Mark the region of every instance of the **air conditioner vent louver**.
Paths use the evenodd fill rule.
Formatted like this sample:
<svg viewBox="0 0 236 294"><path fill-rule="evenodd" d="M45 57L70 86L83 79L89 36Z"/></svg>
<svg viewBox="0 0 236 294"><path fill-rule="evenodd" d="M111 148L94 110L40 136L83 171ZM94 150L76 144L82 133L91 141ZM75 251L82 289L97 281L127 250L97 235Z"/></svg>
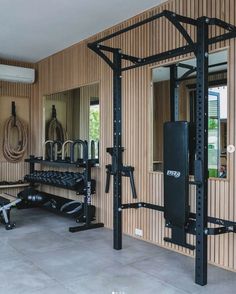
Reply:
<svg viewBox="0 0 236 294"><path fill-rule="evenodd" d="M35 79L35 70L31 68L26 68L22 67L12 66L0 64L0 80L3 81L13 82L22 83L27 83L31 84L34 83Z"/></svg>

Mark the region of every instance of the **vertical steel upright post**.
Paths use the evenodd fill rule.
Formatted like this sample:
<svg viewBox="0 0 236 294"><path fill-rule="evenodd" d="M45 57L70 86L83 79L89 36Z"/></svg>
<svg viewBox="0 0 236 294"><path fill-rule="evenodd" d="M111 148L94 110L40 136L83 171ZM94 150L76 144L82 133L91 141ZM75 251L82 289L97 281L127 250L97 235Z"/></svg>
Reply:
<svg viewBox="0 0 236 294"><path fill-rule="evenodd" d="M173 122L178 121L179 115L179 98L178 83L177 78L178 80L178 66L175 64L174 64L170 66L170 111L171 121Z"/></svg>
<svg viewBox="0 0 236 294"><path fill-rule="evenodd" d="M86 219L86 225L89 226L91 222L90 213L91 215L91 196L92 192L91 181L91 164L88 157L89 157L88 152L88 142L86 141L84 141L83 150L83 159L85 164L84 175L85 184L86 188L84 198L85 213Z"/></svg>
<svg viewBox="0 0 236 294"><path fill-rule="evenodd" d="M123 150L121 145L122 143L122 126L121 122L122 118L122 103L121 80L122 74L121 69L121 65L122 60L121 53L119 49L115 49L113 53L113 62L114 66L113 73L113 122L113 145L112 164L114 168L113 187L113 248L117 250L122 249L122 212L121 208L122 200L122 177L121 172L123 163L122 158L122 152Z"/></svg>
<svg viewBox="0 0 236 294"><path fill-rule="evenodd" d="M35 170L35 163L32 161L36 158L35 157L34 155L30 155L30 174L34 172Z"/></svg>
<svg viewBox="0 0 236 294"><path fill-rule="evenodd" d="M196 153L195 172L195 176L201 184L197 186L196 191L196 244L195 277L195 282L202 286L207 284L207 235L206 231L207 225L208 195L208 19L205 17L200 17L198 22L197 31L197 50L196 54L197 60L197 86L196 109Z"/></svg>

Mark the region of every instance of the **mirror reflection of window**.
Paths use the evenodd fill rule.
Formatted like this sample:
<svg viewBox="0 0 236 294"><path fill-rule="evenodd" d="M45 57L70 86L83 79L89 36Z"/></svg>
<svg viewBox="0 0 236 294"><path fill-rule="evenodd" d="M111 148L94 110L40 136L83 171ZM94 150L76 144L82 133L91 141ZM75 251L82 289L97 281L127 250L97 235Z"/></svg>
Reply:
<svg viewBox="0 0 236 294"><path fill-rule="evenodd" d="M89 115L89 140L91 148L90 149L90 154L91 158L98 158L99 156L99 148L100 128L100 117L99 98L97 97L92 97L90 98Z"/></svg>
<svg viewBox="0 0 236 294"><path fill-rule="evenodd" d="M208 145L209 177L217 177L226 178L227 174L227 168L226 170L227 160L226 150L227 146L227 86L220 86L218 87L213 87L209 89L209 115L208 130L209 134L208 139Z"/></svg>
<svg viewBox="0 0 236 294"><path fill-rule="evenodd" d="M228 105L227 90L227 51L220 52L209 54L209 98L208 127L209 131L208 140L208 151L209 177L214 177L227 178L227 154L226 150L227 144L227 121L228 117L227 112ZM153 120L152 129L152 171L163 171L163 123L170 120L170 68L167 66L164 67L154 68L152 71L152 88L153 92L152 115ZM190 59L179 63L178 72L178 86L177 90L179 98L178 102L179 114L178 121L190 121L190 167L190 173L193 174L193 169L195 149L195 141L196 115L195 111L196 93L196 72L187 74L191 66L196 67L196 59Z"/></svg>

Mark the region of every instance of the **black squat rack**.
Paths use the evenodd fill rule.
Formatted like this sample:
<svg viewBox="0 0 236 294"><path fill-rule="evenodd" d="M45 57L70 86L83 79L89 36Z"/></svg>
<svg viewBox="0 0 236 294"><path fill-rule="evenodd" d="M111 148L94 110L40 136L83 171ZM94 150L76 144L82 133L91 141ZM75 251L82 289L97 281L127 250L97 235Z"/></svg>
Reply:
<svg viewBox="0 0 236 294"><path fill-rule="evenodd" d="M92 196L95 192L96 185L95 181L91 177L91 169L98 163L98 159L89 159L88 152L88 145L87 141L79 140L75 140L71 146L71 157L63 160L60 157L56 160L52 160L52 156L49 160L48 158L44 159L41 157L29 156L31 158L24 160L30 164L30 173L25 176L25 181L29 182L33 188L37 184L42 184L49 185L61 188L70 190L75 191L77 195L84 195L84 204L83 202L84 210L84 225L80 225L75 227L70 227L69 231L73 233L75 232L98 228L105 226L103 223L92 223L94 213L92 207ZM39 164L53 167L64 168L69 168L74 167L83 169L82 173L65 172L51 171L37 171L35 168L35 164ZM82 147L83 154L82 158L74 159L74 151L75 147ZM54 195L49 194L40 192L41 195L48 197L54 197Z"/></svg>
<svg viewBox="0 0 236 294"><path fill-rule="evenodd" d="M139 208L143 207L160 211L167 213L169 208L142 202L122 204L122 176L131 176L134 168L124 166L122 156L124 149L122 145L122 73L136 68L158 62L190 53L194 53L197 61L196 72L197 77L196 110L196 134L194 180L191 184L196 185L196 213L187 212L182 208L183 212L188 219L187 225L179 230L179 235L177 229L173 230L172 235L172 239L166 240L170 242L184 246L191 249L185 241L187 232L196 235L196 247L195 282L200 285L207 285L207 236L232 232L236 233L236 223L229 221L211 217L207 215L208 207L208 54L208 47L216 43L236 37L236 27L221 20L216 18L209 18L204 16L197 19L182 16L170 11L164 10L164 11L123 29L113 33L92 43L88 44L88 47L101 57L110 67L113 71L113 148L108 148L108 152L112 155L112 165L108 167L108 177L113 174L113 216L114 238L114 249L118 250L122 249L122 210L129 208ZM154 21L163 17L166 18L179 31L186 41L187 45L168 51L145 57L139 57L128 55L122 52L122 48L114 48L105 45L102 43L146 24ZM171 108L172 118L172 122L176 121L176 112L178 99L176 98L175 83L172 83ZM209 27L216 26L224 29L225 33L219 36L209 38ZM194 41L182 24L186 25L190 25L196 29L197 35L197 42ZM213 228L208 228L208 223L216 224L220 226ZM172 173L168 170L168 176L176 176L177 179L179 174ZM176 69L172 68L172 75L176 75ZM136 197L135 189L132 197ZM114 57L110 59L108 53ZM126 62L130 62L129 66Z"/></svg>

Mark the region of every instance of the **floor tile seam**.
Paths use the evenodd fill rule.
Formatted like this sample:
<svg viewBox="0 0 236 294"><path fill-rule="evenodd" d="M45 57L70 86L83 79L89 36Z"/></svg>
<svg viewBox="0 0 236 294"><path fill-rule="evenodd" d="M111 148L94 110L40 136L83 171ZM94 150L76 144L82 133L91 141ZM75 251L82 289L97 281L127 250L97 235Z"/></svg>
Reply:
<svg viewBox="0 0 236 294"><path fill-rule="evenodd" d="M31 259L27 258L27 255L23 254L22 253L23 261L24 261L33 266L38 270L48 277L51 280L55 283L57 284L60 282L49 274L51 273L49 273L39 265ZM47 286L43 288L47 288L50 286ZM35 289L37 290L41 289L40 287L39 289Z"/></svg>
<svg viewBox="0 0 236 294"><path fill-rule="evenodd" d="M149 273L146 271L141 269L134 266L135 262L131 264L128 265L130 266L137 270L150 276L153 277L164 284L173 288L174 289L182 291L184 293L188 293L195 294L194 292L190 291L183 290L182 288L175 286L171 284L167 281L162 279L156 275L151 273Z"/></svg>
<svg viewBox="0 0 236 294"><path fill-rule="evenodd" d="M55 248L52 250L66 249L67 246L68 248L68 245L71 246L76 244L77 246L77 243L72 241L73 240L67 239L65 240L68 241L71 243L73 244L71 244L65 245L61 247L55 249ZM10 244L10 245L12 248L13 249L14 249L19 253L25 256L27 256L25 255L29 253L23 253L25 252L21 250L23 249L19 249L16 245L15 247L14 244ZM56 233L50 230L48 230L49 234L51 232ZM18 237L17 239L19 239ZM49 250L48 252L50 252Z"/></svg>
<svg viewBox="0 0 236 294"><path fill-rule="evenodd" d="M159 282L163 285L164 285L173 289L173 290L177 290L183 292L181 293L191 294L189 293L194 294L193 292L183 290L183 289L176 287L172 285L167 282L162 280L156 276L145 272L140 270L136 268L131 266L134 269L138 271L143 274L144 273ZM70 280L67 280L67 284L71 282L71 283L75 282L77 278L88 275L89 274L82 274L80 275L79 275ZM108 266L104 268L102 269L104 270L111 267L112 266ZM125 267L125 265L124 264L120 264L120 265ZM67 286L63 284L66 288L67 288ZM74 292L77 294L78 294L78 292ZM72 290L69 288L68 288L68 289ZM89 288L88 289L89 291Z"/></svg>
<svg viewBox="0 0 236 294"><path fill-rule="evenodd" d="M65 285L71 282L72 283L76 281L76 279L84 276L88 276L90 274L88 273L82 273L80 274L79 274L70 279L68 279L66 280L66 284L62 284L65 286L67 286ZM104 267L103 267L101 271L105 271L105 270L113 267L112 265L108 265ZM120 263L119 261L118 264L119 262L119 266L125 266L125 265ZM101 272L96 272L99 273ZM78 294L77 292L76 294Z"/></svg>

